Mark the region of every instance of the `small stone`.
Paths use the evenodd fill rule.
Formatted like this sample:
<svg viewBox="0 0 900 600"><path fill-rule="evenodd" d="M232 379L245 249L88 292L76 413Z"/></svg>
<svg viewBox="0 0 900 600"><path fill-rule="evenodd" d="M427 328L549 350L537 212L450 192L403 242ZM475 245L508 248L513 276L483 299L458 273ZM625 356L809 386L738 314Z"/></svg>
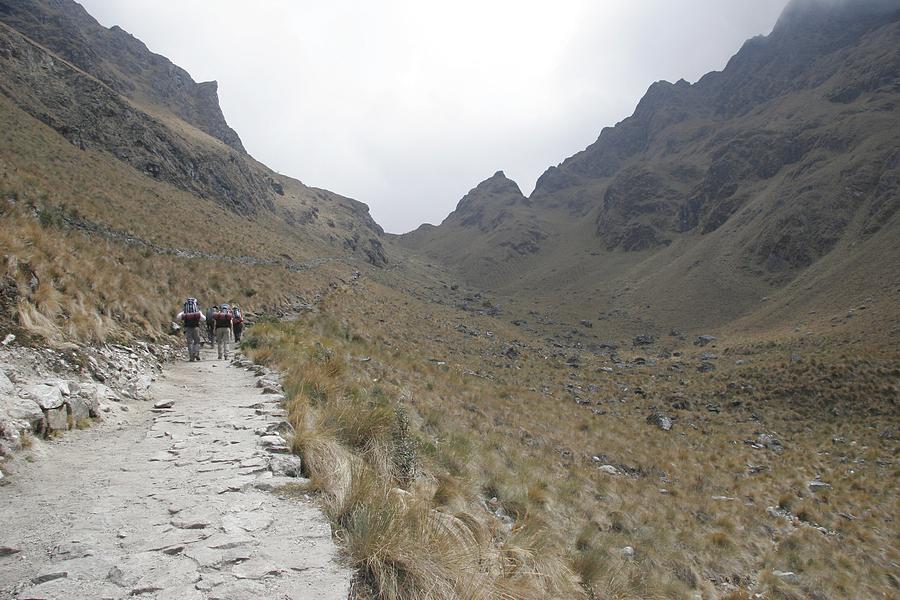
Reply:
<svg viewBox="0 0 900 600"><path fill-rule="evenodd" d="M702 347L706 346L716 341L716 337L709 335L702 335L697 337L694 343L696 345Z"/></svg>
<svg viewBox="0 0 900 600"><path fill-rule="evenodd" d="M174 400L165 400L157 402L153 405L154 408L159 409L171 408L175 402Z"/></svg>
<svg viewBox="0 0 900 600"><path fill-rule="evenodd" d="M621 474L618 468L612 465L603 465L597 468L601 471L611 475L617 476Z"/></svg>
<svg viewBox="0 0 900 600"><path fill-rule="evenodd" d="M285 477L265 477L255 481L252 485L255 489L263 491L274 491L286 486L304 486L309 485L310 480L305 478Z"/></svg>
<svg viewBox="0 0 900 600"><path fill-rule="evenodd" d="M822 490L832 489L832 485L817 479L811 481L807 483L808 488L814 493Z"/></svg>
<svg viewBox="0 0 900 600"><path fill-rule="evenodd" d="M635 555L635 551L633 547L629 546L625 546L618 551L623 556L627 558L633 558Z"/></svg>
<svg viewBox="0 0 900 600"><path fill-rule="evenodd" d="M292 455L286 455L282 456L272 456L269 462L269 466L274 476L299 477L303 477L302 461L300 457Z"/></svg>
<svg viewBox="0 0 900 600"><path fill-rule="evenodd" d="M178 518L174 519L170 522L172 526L181 529L203 529L209 526L211 524L207 519L199 518Z"/></svg>
<svg viewBox="0 0 900 600"><path fill-rule="evenodd" d="M40 584L48 582L57 579L64 578L68 577L68 572L62 571L58 572L53 572L45 573L31 579L32 584Z"/></svg>
<svg viewBox="0 0 900 600"><path fill-rule="evenodd" d="M796 573L788 571L773 570L772 573L774 576L780 579L789 583L799 583L799 578Z"/></svg>
<svg viewBox="0 0 900 600"><path fill-rule="evenodd" d="M653 413L646 418L648 423L655 425L662 431L668 431L672 429L672 422L670 418L665 415L661 413Z"/></svg>
<svg viewBox="0 0 900 600"><path fill-rule="evenodd" d="M652 335L648 334L643 334L635 337L632 342L634 346L645 346L652 345L656 341L656 337Z"/></svg>
<svg viewBox="0 0 900 600"><path fill-rule="evenodd" d="M4 557L13 555L19 553L20 549L14 547L6 546L0 546L0 557Z"/></svg>
<svg viewBox="0 0 900 600"><path fill-rule="evenodd" d="M519 352L515 346L510 345L504 349L504 351L500 354L510 360L515 360L519 356Z"/></svg>
<svg viewBox="0 0 900 600"><path fill-rule="evenodd" d="M284 439L276 435L268 435L260 438L259 443L262 448L273 453L280 453L284 454L289 452L289 450Z"/></svg>

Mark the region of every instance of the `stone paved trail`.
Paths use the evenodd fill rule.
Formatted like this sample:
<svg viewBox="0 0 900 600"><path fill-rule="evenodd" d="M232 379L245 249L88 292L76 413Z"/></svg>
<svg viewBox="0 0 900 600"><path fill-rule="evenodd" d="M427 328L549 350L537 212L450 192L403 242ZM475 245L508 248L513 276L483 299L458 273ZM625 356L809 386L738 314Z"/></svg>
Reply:
<svg viewBox="0 0 900 600"><path fill-rule="evenodd" d="M264 448L274 437L264 434L279 422L278 396L261 393L252 374L204 352L203 363L178 362L153 387L154 401L175 400L168 411L153 410L153 402L131 404L125 424L102 423L88 430L73 432L48 445L47 453L19 472L10 485L0 487L0 598L93 599L273 599L346 600L349 590L350 572L339 564L325 516L301 493L273 493L270 489L290 479L274 476L267 466L285 458Z"/></svg>

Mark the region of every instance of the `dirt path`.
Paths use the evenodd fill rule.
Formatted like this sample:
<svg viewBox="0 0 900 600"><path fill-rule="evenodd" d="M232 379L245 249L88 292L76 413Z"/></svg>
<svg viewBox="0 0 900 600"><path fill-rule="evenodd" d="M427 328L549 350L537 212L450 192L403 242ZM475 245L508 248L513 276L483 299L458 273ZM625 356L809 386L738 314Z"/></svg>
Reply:
<svg viewBox="0 0 900 600"><path fill-rule="evenodd" d="M88 430L73 432L48 445L44 455L19 472L10 485L0 487L0 598L43 598L56 600L89 598L196 599L273 599L346 600L351 573L338 564L329 526L322 514L300 493L274 493L269 490L286 479L273 476L268 465L284 457L263 448L274 440L265 430L279 422L279 407L273 396L259 393L253 374L218 360L205 349L203 363L177 363L152 388L154 401L175 400L170 412L154 412L152 402L132 404L123 424L106 422Z"/></svg>

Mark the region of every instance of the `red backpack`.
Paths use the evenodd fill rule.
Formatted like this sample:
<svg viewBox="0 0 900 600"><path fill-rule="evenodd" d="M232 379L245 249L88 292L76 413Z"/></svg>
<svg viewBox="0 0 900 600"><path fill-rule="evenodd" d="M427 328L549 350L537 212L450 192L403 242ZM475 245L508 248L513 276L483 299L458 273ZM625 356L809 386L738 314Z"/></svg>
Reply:
<svg viewBox="0 0 900 600"><path fill-rule="evenodd" d="M192 298L188 298L184 304L182 318L184 325L188 327L195 327L199 325L201 318L201 314L196 299Z"/></svg>
<svg viewBox="0 0 900 600"><path fill-rule="evenodd" d="M227 310L220 310L215 316L216 326L227 326L231 325L232 321L232 315L231 311L226 309Z"/></svg>

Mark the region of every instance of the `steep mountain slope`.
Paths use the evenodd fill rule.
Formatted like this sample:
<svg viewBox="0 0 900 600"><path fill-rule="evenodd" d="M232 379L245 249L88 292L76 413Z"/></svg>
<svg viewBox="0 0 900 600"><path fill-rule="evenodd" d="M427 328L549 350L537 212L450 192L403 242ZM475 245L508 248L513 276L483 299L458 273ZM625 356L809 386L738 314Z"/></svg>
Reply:
<svg viewBox="0 0 900 600"><path fill-rule="evenodd" d="M895 141L900 133L900 2L881 0L842 1L796 0L787 7L770 35L749 40L722 72L709 74L696 83L653 83L631 117L601 132L597 142L542 175L532 196L502 208L478 186L438 228L424 227L399 239L400 243L456 270L461 277L527 304L563 303L561 311L596 318L599 311L618 313L628 327L711 327L760 311L762 297L773 297L764 312L779 304L795 306L772 315L776 322L795 317L802 300L814 295L824 304L844 302L848 294L884 298L894 292L878 286L897 277L900 160ZM490 215L476 226L465 216L478 211Z"/></svg>
<svg viewBox="0 0 900 600"><path fill-rule="evenodd" d="M117 26L108 29L102 26L73 0L48 0L10 1L4 0L0 5L0 20L11 26L105 84L114 91L145 105L174 115L239 151L245 151L237 133L228 126L219 106L216 81L196 84L187 72L164 57L150 52L144 44Z"/></svg>
<svg viewBox="0 0 900 600"><path fill-rule="evenodd" d="M0 178L6 273L3 285L3 313L17 315L18 325L51 337L63 332L74 340L81 336L103 338L134 326L145 335L157 335L168 326L171 298L187 294L203 296L205 302L226 298L261 307L291 301L309 289L309 278L299 274L330 260L380 266L386 264L381 228L372 220L364 204L275 173L242 151L194 113L177 110L195 85L186 74L129 37L135 50L121 70L109 71L125 55L104 41L111 33L97 25L77 4L63 1L3 3L0 7ZM167 95L157 68L185 84ZM51 45L57 45L65 55L58 54L11 25L17 25ZM216 100L210 96L207 113L222 116ZM154 101L137 82L162 91ZM137 303L141 308L133 322L122 321ZM65 255L78 255L80 260L66 264Z"/></svg>

